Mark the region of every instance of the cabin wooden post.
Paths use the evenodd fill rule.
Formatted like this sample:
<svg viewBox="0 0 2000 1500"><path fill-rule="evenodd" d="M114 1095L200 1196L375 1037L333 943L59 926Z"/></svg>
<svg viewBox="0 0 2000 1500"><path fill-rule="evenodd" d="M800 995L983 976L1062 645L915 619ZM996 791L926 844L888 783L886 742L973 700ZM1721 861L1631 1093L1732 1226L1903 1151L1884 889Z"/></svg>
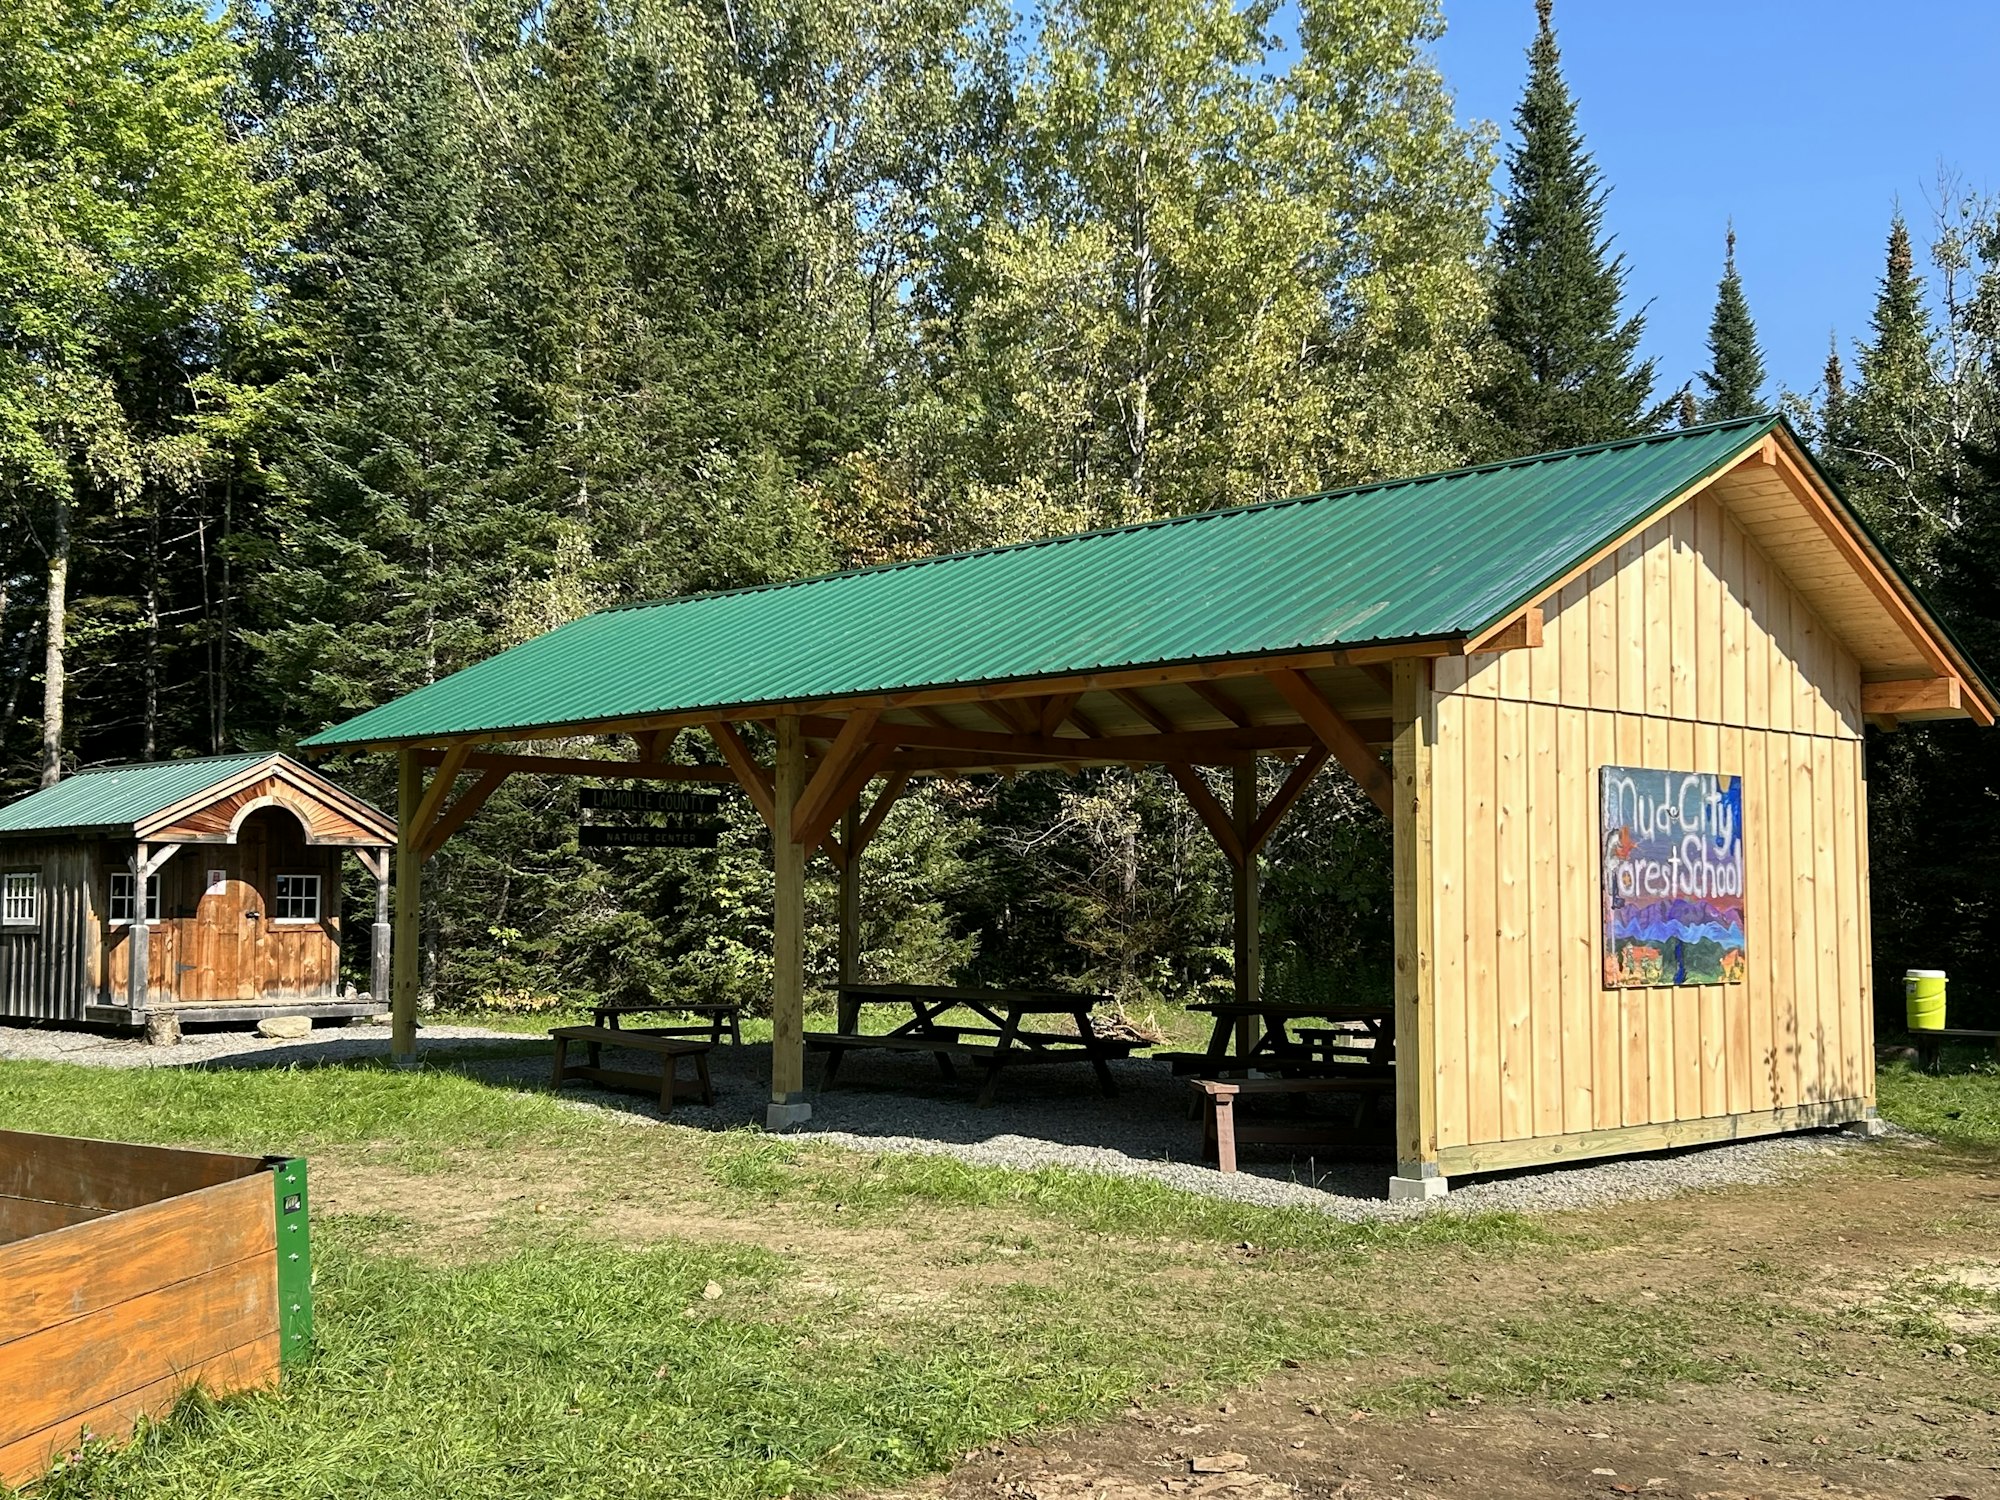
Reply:
<svg viewBox="0 0 2000 1500"><path fill-rule="evenodd" d="M1234 997L1239 1003L1257 1004L1261 991L1260 906L1260 874L1257 854L1252 842L1259 811L1257 766L1254 758L1246 757L1234 763L1232 815L1242 855L1233 868L1233 963ZM1255 1019L1246 1016L1239 1021L1238 1049L1246 1055L1257 1039Z"/></svg>
<svg viewBox="0 0 2000 1500"><path fill-rule="evenodd" d="M379 1002L389 994L391 989L391 955L393 951L391 919L390 850L373 851L370 869L376 880L374 921L371 928L370 969L371 998Z"/></svg>
<svg viewBox="0 0 2000 1500"><path fill-rule="evenodd" d="M1432 866L1433 805L1431 764L1434 730L1428 662L1404 659L1393 665L1393 740L1392 873L1395 936L1394 985L1396 1020L1396 1175L1390 1179L1391 1198L1424 1198L1442 1195L1447 1184L1438 1167Z"/></svg>
<svg viewBox="0 0 2000 1500"><path fill-rule="evenodd" d="M838 870L838 924L837 979L842 985L856 980L859 953L861 837L860 830L861 817L858 800L849 805L843 816L841 842L846 855Z"/></svg>
<svg viewBox="0 0 2000 1500"><path fill-rule="evenodd" d="M773 791L774 932L773 937L773 1023L771 1099L767 1112L767 1128L780 1129L806 1122L812 1113L804 1091L803 1013L804 1009L804 871L806 850L793 832L794 819L805 784L804 738L797 715L779 715L776 726L777 747Z"/></svg>
<svg viewBox="0 0 2000 1500"><path fill-rule="evenodd" d="M128 929L127 943L129 964L127 998L133 1024L146 1021L151 1001L150 972L150 935L146 918L147 844L140 842L134 845L130 863L134 886L133 917Z"/></svg>
<svg viewBox="0 0 2000 1500"><path fill-rule="evenodd" d="M423 797L423 771L412 750L399 752L397 844L395 855L394 917L391 952L392 1062L398 1066L414 1066L416 1059L416 1020L419 982L421 890L423 859L419 849L421 831L417 817Z"/></svg>

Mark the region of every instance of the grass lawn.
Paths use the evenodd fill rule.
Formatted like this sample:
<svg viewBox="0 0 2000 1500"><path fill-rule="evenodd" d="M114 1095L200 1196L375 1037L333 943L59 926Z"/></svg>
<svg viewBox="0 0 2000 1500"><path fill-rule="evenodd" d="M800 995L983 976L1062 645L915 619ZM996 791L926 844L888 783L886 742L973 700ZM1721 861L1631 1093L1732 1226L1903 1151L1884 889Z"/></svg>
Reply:
<svg viewBox="0 0 2000 1500"><path fill-rule="evenodd" d="M439 1067L409 1074L363 1065L287 1071L123 1070L0 1063L0 1126L309 1155L315 1180L318 1356L273 1394L190 1404L127 1450L89 1449L42 1486L47 1497L726 1497L822 1494L903 1482L1007 1435L1210 1395L1299 1366L1358 1412L1421 1415L1441 1403L1648 1403L1694 1387L1840 1393L1841 1371L1864 1359L1931 1403L1918 1441L1968 1443L1960 1428L2000 1406L2000 1337L1959 1331L1972 1287L1910 1266L1909 1235L1933 1249L1991 1250L2000 1210L1969 1194L1963 1213L1937 1201L1941 1183L1990 1168L2000 1137L2000 1077L1884 1074L1884 1110L1912 1124L1945 1118L1955 1129L1951 1152L1867 1151L1828 1165L1815 1183L1549 1218L1451 1214L1350 1226L1308 1212L1230 1206L1149 1183L1067 1171L1009 1172L930 1157L867 1157L747 1132L718 1135L599 1116ZM1800 1279L1842 1214L1873 1260L1837 1273L1870 1289L1864 1303ZM1897 1194L1935 1210L1913 1224Z"/></svg>

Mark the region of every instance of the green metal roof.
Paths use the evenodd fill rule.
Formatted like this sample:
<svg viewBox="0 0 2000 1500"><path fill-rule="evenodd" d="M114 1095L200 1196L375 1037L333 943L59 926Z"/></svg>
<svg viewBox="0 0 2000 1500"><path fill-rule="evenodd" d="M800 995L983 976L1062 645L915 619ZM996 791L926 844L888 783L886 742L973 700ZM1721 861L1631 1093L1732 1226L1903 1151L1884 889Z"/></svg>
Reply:
<svg viewBox="0 0 2000 1500"><path fill-rule="evenodd" d="M1306 649L1469 637L1497 624L1607 542L1731 462L1780 423L1763 416L1485 466L1011 546L815 577L790 583L624 606L581 618L304 740L308 748L390 742L1083 673L1105 669L1256 656Z"/></svg>
<svg viewBox="0 0 2000 1500"><path fill-rule="evenodd" d="M185 799L275 758L271 751L202 758L128 764L82 771L0 808L0 835L126 828Z"/></svg>

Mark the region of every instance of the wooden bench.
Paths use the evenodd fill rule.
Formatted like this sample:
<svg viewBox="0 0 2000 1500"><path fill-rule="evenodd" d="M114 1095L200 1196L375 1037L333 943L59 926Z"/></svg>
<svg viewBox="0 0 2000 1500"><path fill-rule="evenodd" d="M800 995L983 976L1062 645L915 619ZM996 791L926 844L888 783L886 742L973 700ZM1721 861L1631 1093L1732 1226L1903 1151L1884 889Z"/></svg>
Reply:
<svg viewBox="0 0 2000 1500"><path fill-rule="evenodd" d="M1203 1116L1203 1159L1214 1159L1222 1173L1236 1173L1238 1143L1333 1146L1351 1143L1373 1097L1386 1094L1393 1098L1394 1078L1362 1074L1352 1077L1301 1077L1228 1080L1198 1079L1192 1081ZM1241 1096L1353 1093L1362 1096L1352 1127L1340 1128L1321 1122L1291 1121L1240 1121L1234 1105Z"/></svg>
<svg viewBox="0 0 2000 1500"><path fill-rule="evenodd" d="M1919 1064L1924 1071L1934 1073L1940 1071L1942 1046L1948 1041L1984 1042L1995 1046L1996 1056L2000 1058L2000 1030L1960 1028L1943 1028L1934 1030L1911 1029L1910 1035L1919 1055Z"/></svg>
<svg viewBox="0 0 2000 1500"><path fill-rule="evenodd" d="M581 1077L606 1086L657 1091L662 1111L670 1111L674 1104L676 1075L679 1058L692 1057L703 1104L714 1103L707 1061L712 1042L653 1034L645 1030L630 1031L591 1026L553 1027L549 1033L554 1042L553 1087L559 1091L568 1080ZM660 1076L602 1067L602 1050L609 1045L655 1053L663 1059ZM588 1064L570 1064L566 1058L571 1043L584 1043L588 1048Z"/></svg>
<svg viewBox="0 0 2000 1500"><path fill-rule="evenodd" d="M721 1044L726 1029L730 1043L740 1045L740 1005L733 1002L674 1002L666 1003L626 1002L608 1002L591 1006L594 1025L622 1031L619 1018L630 1015L661 1013L685 1014L705 1018L695 1025L634 1027L632 1032L673 1037L707 1037L712 1044Z"/></svg>

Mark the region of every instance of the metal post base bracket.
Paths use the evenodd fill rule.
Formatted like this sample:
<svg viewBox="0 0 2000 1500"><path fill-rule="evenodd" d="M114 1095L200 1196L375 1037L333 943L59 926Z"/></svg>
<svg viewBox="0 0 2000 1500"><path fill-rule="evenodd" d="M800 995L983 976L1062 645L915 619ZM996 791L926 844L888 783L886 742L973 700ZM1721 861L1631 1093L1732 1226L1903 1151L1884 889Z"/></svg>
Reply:
<svg viewBox="0 0 2000 1500"><path fill-rule="evenodd" d="M811 1119L812 1107L809 1102L782 1102L773 1101L767 1105L766 1128L771 1131L781 1131L805 1124Z"/></svg>
<svg viewBox="0 0 2000 1500"><path fill-rule="evenodd" d="M1443 1199L1448 1193L1448 1178L1440 1176L1415 1178L1392 1175L1388 1180L1388 1197L1390 1201L1399 1201Z"/></svg>

